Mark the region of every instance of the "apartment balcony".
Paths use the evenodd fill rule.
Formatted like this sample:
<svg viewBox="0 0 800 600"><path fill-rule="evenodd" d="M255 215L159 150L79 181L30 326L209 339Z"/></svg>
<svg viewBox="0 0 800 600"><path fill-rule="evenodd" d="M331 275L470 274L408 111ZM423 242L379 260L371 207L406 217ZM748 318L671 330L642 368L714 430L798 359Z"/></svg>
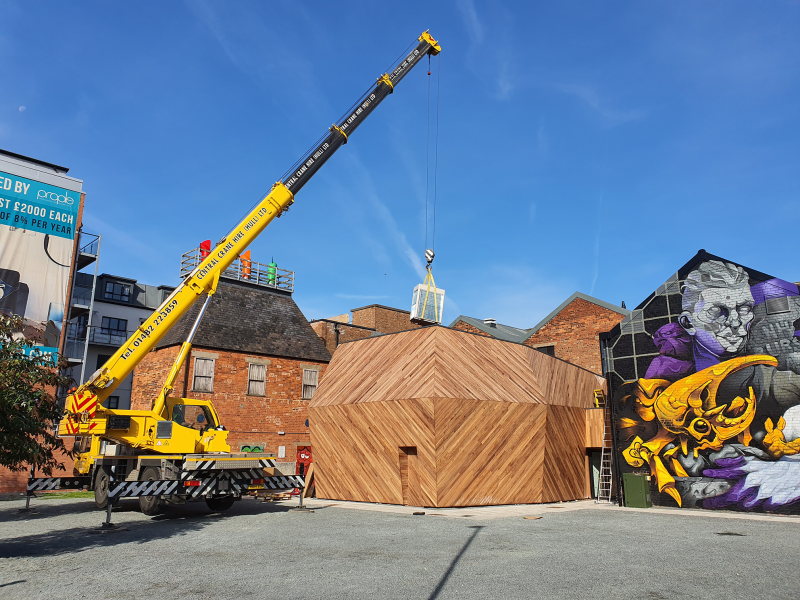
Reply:
<svg viewBox="0 0 800 600"><path fill-rule="evenodd" d="M127 341L128 337L127 332L97 327L90 327L90 333L89 342L93 344L105 345L117 347L121 346Z"/></svg>
<svg viewBox="0 0 800 600"><path fill-rule="evenodd" d="M232 265L221 274L222 278L246 282L261 286L290 292L294 292L295 272L280 268L273 265L249 261L236 260ZM204 258L200 248L195 248L183 254L181 258L180 277L184 279L191 274Z"/></svg>
<svg viewBox="0 0 800 600"><path fill-rule="evenodd" d="M81 271L82 269L96 261L98 256L100 236L85 232L81 232L78 246L77 265L77 271Z"/></svg>
<svg viewBox="0 0 800 600"><path fill-rule="evenodd" d="M70 301L71 310L70 314L70 318L74 318L88 313L90 309L92 297L93 288L75 285L72 294Z"/></svg>

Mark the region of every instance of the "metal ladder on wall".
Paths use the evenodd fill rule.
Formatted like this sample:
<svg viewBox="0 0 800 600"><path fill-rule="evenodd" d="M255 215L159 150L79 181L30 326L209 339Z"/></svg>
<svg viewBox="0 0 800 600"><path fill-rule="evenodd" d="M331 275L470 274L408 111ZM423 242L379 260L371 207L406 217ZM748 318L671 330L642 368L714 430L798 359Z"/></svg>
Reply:
<svg viewBox="0 0 800 600"><path fill-rule="evenodd" d="M612 490L612 462L613 446L611 420L611 415L607 402L605 393L602 389L594 390L595 404L597 408L602 408L604 412L604 428L598 489L598 496L596 502L603 504L612 504L611 496Z"/></svg>

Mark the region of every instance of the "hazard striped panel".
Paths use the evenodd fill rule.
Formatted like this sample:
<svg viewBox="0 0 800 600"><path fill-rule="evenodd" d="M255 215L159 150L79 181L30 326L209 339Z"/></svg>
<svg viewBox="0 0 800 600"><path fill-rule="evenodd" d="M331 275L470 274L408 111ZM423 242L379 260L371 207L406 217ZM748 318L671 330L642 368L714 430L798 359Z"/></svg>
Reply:
<svg viewBox="0 0 800 600"><path fill-rule="evenodd" d="M180 481L176 480L156 480L154 481L137 481L113 483L109 486L108 497L113 498L152 496L174 495L179 492Z"/></svg>
<svg viewBox="0 0 800 600"><path fill-rule="evenodd" d="M79 490L91 485L91 477L51 477L49 478L34 478L28 480L27 488L28 492L56 490Z"/></svg>
<svg viewBox="0 0 800 600"><path fill-rule="evenodd" d="M180 495L189 498L199 498L220 493L232 494L238 496L249 491L249 487L254 479L264 479L263 489L274 490L287 490L304 487L304 481L302 476L285 476L263 477L261 473L255 470L245 472L235 471L224 471L204 476L182 473L181 480L136 481L113 483L109 486L109 498ZM193 485L187 485L190 481Z"/></svg>

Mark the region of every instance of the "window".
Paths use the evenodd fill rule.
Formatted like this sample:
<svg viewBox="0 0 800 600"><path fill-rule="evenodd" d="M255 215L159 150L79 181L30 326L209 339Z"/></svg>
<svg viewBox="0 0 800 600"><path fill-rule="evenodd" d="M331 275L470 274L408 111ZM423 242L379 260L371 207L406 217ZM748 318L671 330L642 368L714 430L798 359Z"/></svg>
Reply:
<svg viewBox="0 0 800 600"><path fill-rule="evenodd" d="M99 370L111 357L111 355L98 354L97 357L96 370Z"/></svg>
<svg viewBox="0 0 800 600"><path fill-rule="evenodd" d="M130 285L111 282L106 282L104 298L107 299L128 302L130 295L131 287Z"/></svg>
<svg viewBox="0 0 800 600"><path fill-rule="evenodd" d="M303 388L302 399L312 399L318 384L319 371L304 369L303 372Z"/></svg>
<svg viewBox="0 0 800 600"><path fill-rule="evenodd" d="M217 426L209 409L203 406L189 405L175 405L173 408L172 421L181 426L198 430Z"/></svg>
<svg viewBox="0 0 800 600"><path fill-rule="evenodd" d="M249 364L249 377L247 394L253 396L265 396L266 365L256 364Z"/></svg>
<svg viewBox="0 0 800 600"><path fill-rule="evenodd" d="M119 405L119 396L109 396L106 401L105 404L106 408L113 409L118 409Z"/></svg>
<svg viewBox="0 0 800 600"><path fill-rule="evenodd" d="M199 358L195 358L195 364L193 382L193 390L201 392L213 392L214 359Z"/></svg>
<svg viewBox="0 0 800 600"><path fill-rule="evenodd" d="M534 349L545 354L549 356L555 357L555 349L554 345L549 345L551 346L545 346L537 347Z"/></svg>
<svg viewBox="0 0 800 600"><path fill-rule="evenodd" d="M101 333L108 335L120 336L127 337L127 320L107 317L102 317L101 328Z"/></svg>

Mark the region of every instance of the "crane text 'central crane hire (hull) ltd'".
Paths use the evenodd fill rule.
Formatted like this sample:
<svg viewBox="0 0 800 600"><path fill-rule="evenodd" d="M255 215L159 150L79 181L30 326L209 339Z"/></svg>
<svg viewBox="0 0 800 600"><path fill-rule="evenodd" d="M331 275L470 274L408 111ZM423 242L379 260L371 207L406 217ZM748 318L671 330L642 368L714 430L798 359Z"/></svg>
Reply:
<svg viewBox="0 0 800 600"><path fill-rule="evenodd" d="M440 46L426 31L400 62L380 78L320 142L290 170L229 234L225 236L182 283L91 378L67 398L65 415L59 425L59 435L76 437L77 452L73 477L30 479L29 492L45 489L94 489L96 502L101 508L121 497L138 497L143 512L154 515L165 502L172 503L204 499L213 510L225 510L237 499L255 489L278 490L304 486L301 477L276 475L274 454L231 454L227 439L228 434L211 402L170 396L175 380L189 352L192 337L222 274L275 217L279 217L293 202L294 196L379 104L425 55L438 54ZM154 399L151 410L112 410L102 406L105 400L167 332L204 293L207 297L190 336L183 345L159 395ZM184 422L188 413L195 415L197 423Z"/></svg>

